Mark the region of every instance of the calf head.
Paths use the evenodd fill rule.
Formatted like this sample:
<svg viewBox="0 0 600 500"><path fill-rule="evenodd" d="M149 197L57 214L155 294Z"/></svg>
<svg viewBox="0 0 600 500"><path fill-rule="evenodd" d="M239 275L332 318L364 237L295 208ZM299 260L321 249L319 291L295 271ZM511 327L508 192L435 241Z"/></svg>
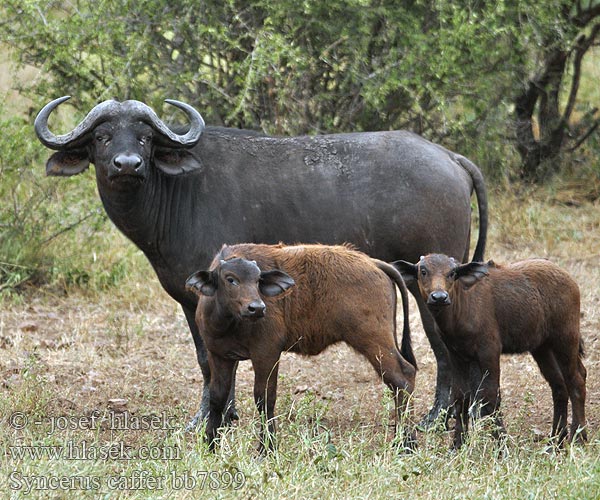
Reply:
<svg viewBox="0 0 600 500"><path fill-rule="evenodd" d="M93 108L83 120L70 132L56 137L48 128L48 119L53 110L70 97L66 96L49 102L40 112L35 121L35 130L41 142L46 146L57 151L49 159L46 166L47 175L58 176L71 176L82 172L93 162L96 167L96 176L101 185L119 191L137 189L148 176L149 169L153 165L168 175L177 175L199 168L199 162L187 151L197 144L204 128L204 122L201 116L192 106L171 99L166 102L184 111L190 120L189 130L184 134L178 134L162 122L151 108L139 101L131 100L120 102L113 100L104 101Z"/></svg>
<svg viewBox="0 0 600 500"><path fill-rule="evenodd" d="M295 285L294 280L287 274L280 270L261 271L255 261L251 261L241 258L234 258L229 260L221 260L213 270L205 271L199 271L190 276L186 282L186 287L196 294L214 298L220 311L227 316L242 320L257 320L265 316L266 306L261 297L276 297Z"/></svg>
<svg viewBox="0 0 600 500"><path fill-rule="evenodd" d="M417 280L420 294L429 306L438 307L451 305L457 283L465 289L469 288L488 274L488 263L472 262L460 265L454 258L439 254L431 254L421 257L416 265L405 261L397 261L392 264L400 271L407 285Z"/></svg>

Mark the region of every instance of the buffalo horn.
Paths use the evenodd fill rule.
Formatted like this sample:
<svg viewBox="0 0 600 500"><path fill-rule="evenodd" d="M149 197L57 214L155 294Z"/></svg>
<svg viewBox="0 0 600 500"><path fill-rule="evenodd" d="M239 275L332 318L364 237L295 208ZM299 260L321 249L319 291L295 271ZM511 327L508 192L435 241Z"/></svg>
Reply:
<svg viewBox="0 0 600 500"><path fill-rule="evenodd" d="M48 118L52 111L62 103L69 99L71 96L64 96L50 102L40 111L35 120L34 125L35 131L40 141L47 147L51 149L58 150L66 149L75 145L78 140L95 127L96 124L102 119L106 119L106 115L117 108L119 103L113 100L105 101L99 104L92 109L79 125L69 133L57 136L50 132L48 125Z"/></svg>
<svg viewBox="0 0 600 500"><path fill-rule="evenodd" d="M174 132L160 120L154 111L145 104L138 101L128 101L132 107L136 107L141 119L145 118L153 128L167 138L173 143L185 147L192 147L197 143L205 127L204 120L198 111L190 105L176 100L168 99L164 101L184 111L190 120L190 127L186 134L180 135Z"/></svg>
<svg viewBox="0 0 600 500"><path fill-rule="evenodd" d="M44 145L51 149L60 150L77 146L77 142L98 124L121 112L125 112L128 118L145 121L172 143L185 147L192 147L197 143L205 127L204 121L199 113L191 106L179 101L167 99L166 102L184 111L190 120L190 127L186 134L180 135L174 132L164 124L150 107L139 101L130 100L123 103L113 100L107 100L95 106L75 129L66 134L55 136L48 128L48 117L55 108L70 98L70 96L64 96L48 103L39 113L35 120L34 126L37 136Z"/></svg>

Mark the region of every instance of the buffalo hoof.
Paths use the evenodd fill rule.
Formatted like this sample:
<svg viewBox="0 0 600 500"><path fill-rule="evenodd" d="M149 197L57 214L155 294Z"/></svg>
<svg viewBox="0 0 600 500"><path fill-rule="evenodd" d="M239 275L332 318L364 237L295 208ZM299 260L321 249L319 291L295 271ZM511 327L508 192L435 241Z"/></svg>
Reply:
<svg viewBox="0 0 600 500"><path fill-rule="evenodd" d="M195 432L199 430L200 424L206 420L208 415L208 410L202 407L195 415L190 422L186 425L185 432ZM239 421L239 416L235 407L233 405L229 407L224 416L223 422L223 426L230 426L235 421Z"/></svg>
<svg viewBox="0 0 600 500"><path fill-rule="evenodd" d="M418 444L415 431L408 431L404 436L402 440L396 444L397 451L402 454L410 454L415 452L418 448Z"/></svg>
<svg viewBox="0 0 600 500"><path fill-rule="evenodd" d="M185 428L185 432L194 432L198 430L199 423L205 419L203 415L201 410L191 419L193 420L189 421Z"/></svg>
<svg viewBox="0 0 600 500"><path fill-rule="evenodd" d="M239 419L239 415L235 407L236 406L231 406L227 411L224 417L224 425L226 426L231 425L234 421L238 421Z"/></svg>
<svg viewBox="0 0 600 500"><path fill-rule="evenodd" d="M437 401L427 414L423 416L418 425L420 430L428 430L437 428L443 422L443 430L449 430L449 420L452 415L452 410Z"/></svg>

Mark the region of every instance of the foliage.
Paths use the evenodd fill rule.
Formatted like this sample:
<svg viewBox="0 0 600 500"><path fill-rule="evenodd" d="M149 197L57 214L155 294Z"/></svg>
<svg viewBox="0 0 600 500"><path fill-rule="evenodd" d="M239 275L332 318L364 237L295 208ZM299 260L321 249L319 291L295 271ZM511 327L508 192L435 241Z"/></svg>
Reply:
<svg viewBox="0 0 600 500"><path fill-rule="evenodd" d="M4 1L5 20L0 31L20 63L42 68L49 78L26 89L38 105L66 92L77 96L79 109L85 110L98 100L135 98L159 107L164 97L179 98L199 107L209 123L260 129L278 133L299 133L409 128L475 157L502 174L501 162L514 157L514 108L516 100L545 68L547 56L553 49L575 54L574 41L581 40L584 14L593 22L597 2L500 0L496 2L413 0L399 3L386 0L279 1L253 0L202 1L133 0L60 2L53 0ZM597 115L590 103L580 105L590 122ZM535 125L533 113L528 122Z"/></svg>
<svg viewBox="0 0 600 500"><path fill-rule="evenodd" d="M598 109L590 102L581 106L578 97L582 76L583 59L596 42L600 31L600 1L572 2L559 2L555 11L555 22L533 32L539 37L539 48L535 67L526 84L515 97L515 135L517 149L523 160L521 174L526 180L540 181L558 170L560 157L567 151L573 152L593 134L600 124ZM577 120L573 120L576 114L581 115Z"/></svg>

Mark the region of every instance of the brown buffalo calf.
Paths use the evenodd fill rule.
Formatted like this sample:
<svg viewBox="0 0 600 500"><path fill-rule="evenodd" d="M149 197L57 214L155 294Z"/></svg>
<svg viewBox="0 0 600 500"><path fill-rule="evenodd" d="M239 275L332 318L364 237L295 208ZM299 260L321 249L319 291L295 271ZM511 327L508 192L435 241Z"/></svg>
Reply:
<svg viewBox="0 0 600 500"><path fill-rule="evenodd" d="M533 259L502 266L495 265L492 261L485 263L473 262L461 265L449 256L434 254L423 257L416 265L401 261L393 263L401 272L406 282L417 280L420 292L442 333L442 337L451 355L456 421L454 447L460 447L468 427L468 412L472 402L481 402L481 414L488 415L497 411L500 404L499 382L501 353L531 353L552 390L554 409L552 436L556 436L559 444L563 442L567 434L567 407L569 397L572 405L571 440L576 434L581 441L586 440L585 421L586 370L582 364L583 346L579 328L580 310L580 293L577 285L567 273L551 262L541 259ZM496 412L496 421L500 431L503 426Z"/></svg>
<svg viewBox="0 0 600 500"><path fill-rule="evenodd" d="M251 359L255 374L254 397L259 413L267 419L267 433L262 427L259 451L272 446L277 379L280 355L285 351L315 356L331 345L343 341L365 356L385 382L394 392L398 415L408 408L408 398L414 387L416 369L408 324L408 306L406 289L399 272L390 265L343 246L327 246L315 245L297 246L240 244L232 246L224 246L214 259L209 270L196 272L187 281L187 286L199 296L196 320L207 349L211 371L210 388L210 410L206 430L207 439L212 449L218 429L222 424L228 394L237 360ZM398 348L396 337L396 290L390 278L399 286L403 300L404 322L402 349ZM405 445L414 445L412 433L405 434Z"/></svg>

